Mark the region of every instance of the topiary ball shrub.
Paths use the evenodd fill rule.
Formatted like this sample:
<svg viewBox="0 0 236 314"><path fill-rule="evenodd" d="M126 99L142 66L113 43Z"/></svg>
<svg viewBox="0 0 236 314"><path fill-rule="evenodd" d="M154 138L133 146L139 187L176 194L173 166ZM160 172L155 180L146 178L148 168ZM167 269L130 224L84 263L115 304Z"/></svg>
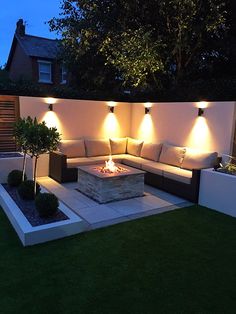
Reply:
<svg viewBox="0 0 236 314"><path fill-rule="evenodd" d="M23 172L19 170L12 170L8 175L7 181L9 186L15 187L19 186L22 182L22 176ZM26 174L24 177L26 181L27 179Z"/></svg>
<svg viewBox="0 0 236 314"><path fill-rule="evenodd" d="M18 192L21 198L25 200L33 200L35 198L34 193L34 181L32 180L28 180L23 182L22 182L18 188ZM40 187L38 183L36 185L36 196L40 191Z"/></svg>
<svg viewBox="0 0 236 314"><path fill-rule="evenodd" d="M39 213L40 217L48 217L52 216L57 212L59 204L58 198L53 194L49 193L40 193L36 196L35 200L35 204L36 208Z"/></svg>

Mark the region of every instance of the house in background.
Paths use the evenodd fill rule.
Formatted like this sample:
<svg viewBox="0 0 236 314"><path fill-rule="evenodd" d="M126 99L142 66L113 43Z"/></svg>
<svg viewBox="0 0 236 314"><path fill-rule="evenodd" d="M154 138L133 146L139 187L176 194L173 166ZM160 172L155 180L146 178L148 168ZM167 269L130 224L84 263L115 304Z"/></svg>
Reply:
<svg viewBox="0 0 236 314"><path fill-rule="evenodd" d="M40 84L52 86L54 85L67 84L67 73L65 67L62 62L60 62L58 57L60 48L59 45L60 41L34 36L32 36L25 33L25 26L22 19L19 19L16 25L16 29L13 40L6 67L9 74L9 78L14 81L21 79L28 79Z"/></svg>

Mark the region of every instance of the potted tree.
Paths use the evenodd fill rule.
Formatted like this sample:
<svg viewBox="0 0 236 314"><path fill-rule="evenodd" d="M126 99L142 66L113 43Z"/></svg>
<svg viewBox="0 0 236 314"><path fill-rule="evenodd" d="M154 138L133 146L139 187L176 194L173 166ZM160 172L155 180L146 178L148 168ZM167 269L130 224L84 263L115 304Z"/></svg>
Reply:
<svg viewBox="0 0 236 314"><path fill-rule="evenodd" d="M27 139L27 133L30 128L33 124L33 121L31 117L26 117L28 118L19 118L17 122L15 123L14 128L13 134L17 145L21 150L23 153L23 158L22 173L22 177L21 181L23 182L25 180L26 176L25 177L26 163L26 157L28 152Z"/></svg>

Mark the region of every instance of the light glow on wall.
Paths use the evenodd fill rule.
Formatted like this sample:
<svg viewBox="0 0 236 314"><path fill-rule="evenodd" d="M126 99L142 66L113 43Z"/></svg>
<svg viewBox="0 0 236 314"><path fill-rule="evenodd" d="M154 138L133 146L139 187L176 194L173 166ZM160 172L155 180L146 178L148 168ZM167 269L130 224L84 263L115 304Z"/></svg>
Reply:
<svg viewBox="0 0 236 314"><path fill-rule="evenodd" d="M104 137L108 137L106 138L113 137L119 137L120 135L120 126L118 121L114 113L108 113L104 121L103 128L102 132L103 130Z"/></svg>
<svg viewBox="0 0 236 314"><path fill-rule="evenodd" d="M59 119L54 111L47 111L43 117L42 121L45 121L46 125L50 128L52 127L56 127L58 132L61 133L62 133L62 127L61 123Z"/></svg>
<svg viewBox="0 0 236 314"><path fill-rule="evenodd" d="M151 115L147 114L146 113L143 117L143 118L138 131L138 137L146 142L152 142L154 137L154 128L152 119Z"/></svg>
<svg viewBox="0 0 236 314"><path fill-rule="evenodd" d="M152 107L152 103L150 102L146 102L144 105L145 108L151 108Z"/></svg>
<svg viewBox="0 0 236 314"><path fill-rule="evenodd" d="M55 104L56 103L56 99L51 97L47 97L46 99L45 97L45 102L48 104Z"/></svg>
<svg viewBox="0 0 236 314"><path fill-rule="evenodd" d="M186 146L193 148L209 151L214 148L213 147L213 139L205 117L197 117L192 129L188 137L187 141Z"/></svg>
<svg viewBox="0 0 236 314"><path fill-rule="evenodd" d="M197 108L199 108L204 109L208 107L208 102L204 101L201 101L197 103Z"/></svg>

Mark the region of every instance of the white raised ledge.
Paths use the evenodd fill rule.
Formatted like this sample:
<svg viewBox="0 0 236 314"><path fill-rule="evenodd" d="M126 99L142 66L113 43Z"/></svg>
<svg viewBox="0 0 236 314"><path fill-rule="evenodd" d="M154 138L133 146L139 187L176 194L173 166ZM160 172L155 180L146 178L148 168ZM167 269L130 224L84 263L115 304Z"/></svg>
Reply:
<svg viewBox="0 0 236 314"><path fill-rule="evenodd" d="M69 219L61 221L33 227L28 221L24 215L14 201L7 192L1 184L0 186L0 204L3 209L24 246L28 246L49 241L65 237L79 233L84 232L87 228L88 224L61 202L59 202L59 208ZM42 192L47 192L47 189L41 188Z"/></svg>
<svg viewBox="0 0 236 314"><path fill-rule="evenodd" d="M218 211L231 216L236 217L236 192L235 194L236 188L236 176L214 171L211 169L205 169L201 171L200 187L199 198L199 204Z"/></svg>
<svg viewBox="0 0 236 314"><path fill-rule="evenodd" d="M23 161L23 154L21 154L22 156L20 157L13 157L1 158L0 161L0 183L6 183L8 175L13 169L22 170ZM26 166L26 174L28 179L32 179L33 175L33 170L32 158L30 158L27 154L26 159L27 157ZM15 152L18 153L20 152Z"/></svg>

